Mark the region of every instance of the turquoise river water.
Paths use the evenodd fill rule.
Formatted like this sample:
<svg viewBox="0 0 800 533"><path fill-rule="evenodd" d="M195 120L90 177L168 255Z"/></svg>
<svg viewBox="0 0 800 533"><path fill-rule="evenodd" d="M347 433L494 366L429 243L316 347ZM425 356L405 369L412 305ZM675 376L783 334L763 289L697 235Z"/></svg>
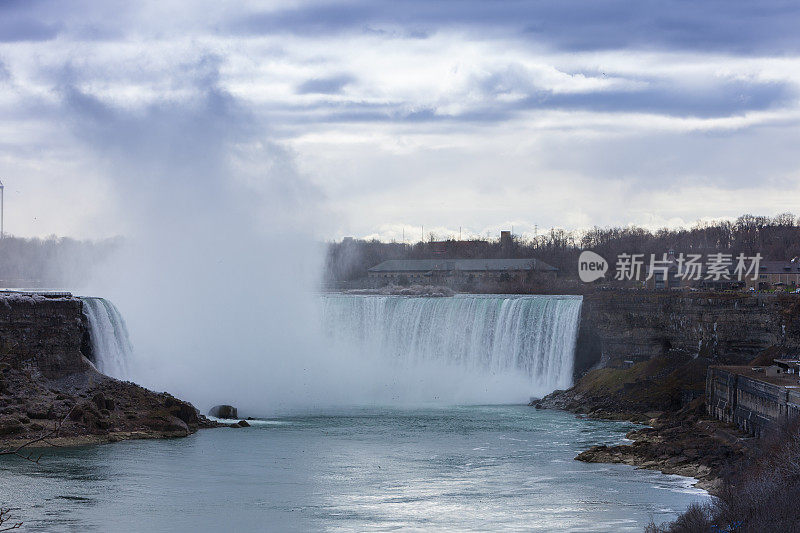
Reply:
<svg viewBox="0 0 800 533"><path fill-rule="evenodd" d="M524 406L475 406L416 409L365 408L297 414L256 422L252 428L203 430L185 439L123 442L98 446L48 450L38 465L10 457L0 458L0 500L23 525L22 531L116 532L121 531L562 531L601 532L640 531L652 519L658 523L670 519L692 502L709 497L704 492L691 488L690 480L620 465L586 464L572 460L576 454L594 444L620 443L632 424L586 420L558 411L540 411Z"/></svg>

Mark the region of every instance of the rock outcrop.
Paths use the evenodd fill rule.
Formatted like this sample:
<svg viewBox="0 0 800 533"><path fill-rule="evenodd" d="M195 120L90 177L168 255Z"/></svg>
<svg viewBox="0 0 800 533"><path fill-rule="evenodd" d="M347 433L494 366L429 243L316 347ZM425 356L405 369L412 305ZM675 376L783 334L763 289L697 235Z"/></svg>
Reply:
<svg viewBox="0 0 800 533"><path fill-rule="evenodd" d="M576 356L576 384L567 391L557 391L531 404L539 408L558 408L597 418L633 420L650 424L650 428L631 433L632 446L595 447L578 456L579 460L623 463L696 477L707 487L713 487L748 456L751 440L733 426L711 419L703 407L706 373L709 365L728 364L751 364L800 350L800 297L793 294L711 293L662 291L616 291L585 293Z"/></svg>
<svg viewBox="0 0 800 533"><path fill-rule="evenodd" d="M82 311L82 300L69 296L48 297L36 294L2 293L0 297L0 447L10 447L49 432L55 427L60 427L58 434L37 445L52 443L71 444L105 442L131 438L146 438L186 436L201 427L213 425L190 404L165 393L156 393L129 382L122 382L99 373L89 359L89 329Z"/></svg>
<svg viewBox="0 0 800 533"><path fill-rule="evenodd" d="M721 488L723 481L749 458L753 456L753 450L733 426L702 417L702 401L696 401L694 405L677 414L662 415L649 421L650 426L629 432L626 437L634 442L628 445L606 446L595 446L579 454L575 459L583 462L618 463L684 476L696 478L698 486L713 493Z"/></svg>
<svg viewBox="0 0 800 533"><path fill-rule="evenodd" d="M229 405L216 405L209 410L209 415L217 418L232 419L238 418L238 411L236 407Z"/></svg>

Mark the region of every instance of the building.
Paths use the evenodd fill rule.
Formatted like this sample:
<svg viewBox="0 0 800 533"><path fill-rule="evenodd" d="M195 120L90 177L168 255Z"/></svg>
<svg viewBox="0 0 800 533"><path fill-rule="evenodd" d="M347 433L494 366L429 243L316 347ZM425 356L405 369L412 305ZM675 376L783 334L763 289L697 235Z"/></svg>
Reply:
<svg viewBox="0 0 800 533"><path fill-rule="evenodd" d="M452 281L476 281L481 280L504 281L522 281L532 274L553 278L557 275L558 269L542 261L535 259L425 259L421 260L387 260L367 270L370 279L383 279L395 282L438 283L446 283Z"/></svg>
<svg viewBox="0 0 800 533"><path fill-rule="evenodd" d="M670 249L664 259L667 263L661 267L654 268L651 276L650 265L645 265L646 277L645 286L650 289L679 289L690 285L690 280L684 280L680 273L679 265L674 250Z"/></svg>
<svg viewBox="0 0 800 533"><path fill-rule="evenodd" d="M748 275L746 281L748 288L752 288L756 290L762 290L778 288L785 288L791 290L795 290L800 287L800 258L796 258L789 260L764 260L760 262L757 280L752 275Z"/></svg>
<svg viewBox="0 0 800 533"><path fill-rule="evenodd" d="M500 244L502 253L506 254L510 253L513 248L514 241L511 232L507 230L502 230L500 237Z"/></svg>
<svg viewBox="0 0 800 533"><path fill-rule="evenodd" d="M731 264L726 270L726 274L718 279L709 278L707 270L695 270L698 266L707 269L707 265L698 263L694 265L690 264L689 260L675 254L675 250L670 250L663 258L656 258L658 263L653 266L651 275L651 265L645 265L646 277L645 287L652 289L682 289L693 288L711 290L739 290L746 286L748 280L738 278L735 272L735 264Z"/></svg>
<svg viewBox="0 0 800 533"><path fill-rule="evenodd" d="M780 373L793 374L800 375L800 360L796 359L774 359L774 365L780 369Z"/></svg>
<svg viewBox="0 0 800 533"><path fill-rule="evenodd" d="M708 414L720 420L736 424L742 430L756 436L761 436L784 427L800 414L800 381L797 373L786 371L784 367L793 367L794 360L775 360L776 364L768 367L730 366L711 366L708 370L706 385L706 404Z"/></svg>

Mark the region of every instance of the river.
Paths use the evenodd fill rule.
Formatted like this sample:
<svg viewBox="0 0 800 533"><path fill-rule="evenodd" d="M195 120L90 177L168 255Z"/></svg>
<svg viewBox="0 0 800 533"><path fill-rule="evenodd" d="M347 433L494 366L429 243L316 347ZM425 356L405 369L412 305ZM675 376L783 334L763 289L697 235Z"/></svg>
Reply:
<svg viewBox="0 0 800 533"><path fill-rule="evenodd" d="M691 502L708 498L705 492L691 488L689 480L621 465L587 464L572 460L576 454L594 444L618 444L633 424L579 419L566 412L538 411L528 406L496 406L389 408L369 407L294 413L255 422L251 428L203 430L183 440L129 441L99 446L48 450L38 465L10 457L0 460L0 494L2 501L13 503L12 517L24 521L24 531L70 532L167 531L589 531L602 532L639 531L653 518L657 523L674 517Z"/></svg>

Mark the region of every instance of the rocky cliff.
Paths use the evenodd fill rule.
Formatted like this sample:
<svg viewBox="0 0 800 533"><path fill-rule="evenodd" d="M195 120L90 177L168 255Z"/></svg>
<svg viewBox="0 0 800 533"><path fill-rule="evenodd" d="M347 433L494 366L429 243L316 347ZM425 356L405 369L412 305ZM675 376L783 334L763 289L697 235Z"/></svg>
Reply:
<svg viewBox="0 0 800 533"><path fill-rule="evenodd" d="M98 372L90 359L89 328L83 313L81 300L71 296L49 296L37 294L0 293L0 448L8 448L47 434L48 439L37 444L58 443L71 444L117 440L124 438L184 436L209 423L192 406L165 393L155 393L131 383L118 381ZM49 435L58 426L58 434Z"/></svg>
<svg viewBox="0 0 800 533"><path fill-rule="evenodd" d="M800 349L800 294L705 293L657 291L599 291L584 295L576 358L576 384L567 391L557 391L534 403L537 407L565 409L592 417L635 420L652 426L629 434L635 444L629 446L595 447L578 456L579 460L597 462L618 462L696 477L708 488L719 488L721 480L737 470L752 454L750 441L733 426L711 419L705 414L703 394L707 369L711 364L748 364L755 359L768 361L782 352L797 356Z"/></svg>
<svg viewBox="0 0 800 533"><path fill-rule="evenodd" d="M624 361L638 362L669 353L681 353L693 356L699 355L716 362L730 364L745 364L766 348L776 346L788 350L800 350L800 295L787 294L711 293L656 291L598 291L584 295L579 336L576 351L576 378L592 367L621 365Z"/></svg>
<svg viewBox="0 0 800 533"><path fill-rule="evenodd" d="M88 329L85 318L82 313L82 300L72 297L46 296L38 294L0 293L0 356L5 364L15 366L23 364L31 365L48 378L54 379L77 372L84 371L91 367L88 360L83 356L88 344Z"/></svg>

